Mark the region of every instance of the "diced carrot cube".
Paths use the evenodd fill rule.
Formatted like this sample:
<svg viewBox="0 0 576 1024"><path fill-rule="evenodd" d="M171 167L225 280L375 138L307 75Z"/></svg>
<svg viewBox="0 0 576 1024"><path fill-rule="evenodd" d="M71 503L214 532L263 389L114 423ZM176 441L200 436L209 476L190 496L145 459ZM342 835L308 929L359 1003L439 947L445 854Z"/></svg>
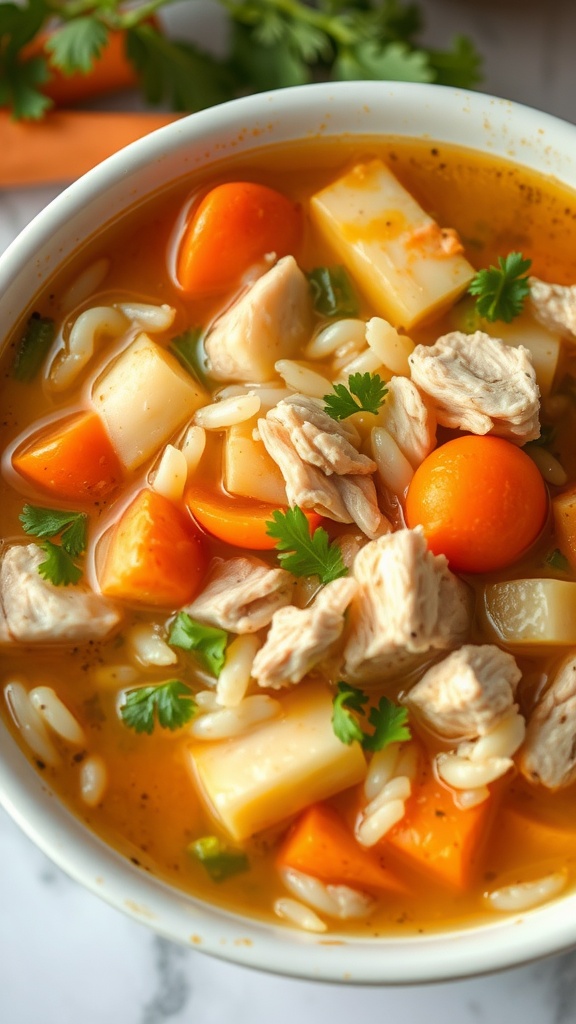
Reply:
<svg viewBox="0 0 576 1024"><path fill-rule="evenodd" d="M312 876L330 884L345 884L362 888L400 892L406 892L407 888L399 880L394 873L382 864L382 850L375 854L363 848L355 839L352 833L336 811L324 804L316 804L308 808L292 826L279 853L278 865L296 870Z"/></svg>
<svg viewBox="0 0 576 1024"><path fill-rule="evenodd" d="M12 459L13 468L26 480L54 497L68 500L78 503L96 502L110 495L122 481L123 472L101 420L95 413L81 413L58 423L35 438L30 445L15 453Z"/></svg>
<svg viewBox="0 0 576 1024"><path fill-rule="evenodd" d="M173 608L177 608L191 601L199 589L206 570L206 560L202 538L189 518L168 499L156 492L146 489L139 492L113 529L100 577L101 590L107 596L134 602Z"/></svg>

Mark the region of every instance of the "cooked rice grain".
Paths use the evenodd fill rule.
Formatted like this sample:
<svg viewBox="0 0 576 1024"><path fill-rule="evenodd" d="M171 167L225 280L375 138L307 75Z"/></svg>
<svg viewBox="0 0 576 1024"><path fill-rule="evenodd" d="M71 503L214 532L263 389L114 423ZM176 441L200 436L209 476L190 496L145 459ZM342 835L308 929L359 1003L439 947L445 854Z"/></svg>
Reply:
<svg viewBox="0 0 576 1024"><path fill-rule="evenodd" d="M234 396L210 404L200 409L195 413L194 422L196 426L200 426L207 430L222 430L252 418L258 414L261 405L260 398L253 392L242 395Z"/></svg>
<svg viewBox="0 0 576 1024"><path fill-rule="evenodd" d="M108 779L107 769L103 758L99 755L92 755L82 762L80 770L80 787L82 799L88 806L93 807L97 806L103 799L107 785Z"/></svg>
<svg viewBox="0 0 576 1024"><path fill-rule="evenodd" d="M127 635L127 642L138 665L146 667L169 666L177 663L178 655L158 634L152 625L143 623L132 626Z"/></svg>
<svg viewBox="0 0 576 1024"><path fill-rule="evenodd" d="M374 907L374 899L365 893L344 885L325 884L317 878L291 868L286 868L281 871L282 880L294 897L311 906L315 910L340 920L361 919L367 916Z"/></svg>
<svg viewBox="0 0 576 1024"><path fill-rule="evenodd" d="M353 347L359 350L365 345L366 324L362 319L345 318L337 321L320 330L305 348L304 353L306 359L323 360L334 354L342 346L352 343Z"/></svg>
<svg viewBox="0 0 576 1024"><path fill-rule="evenodd" d="M316 913L299 901L287 897L283 897L276 900L274 904L274 911L278 917L285 919L297 927L309 932L322 933L327 930L327 925L319 917Z"/></svg>
<svg viewBox="0 0 576 1024"><path fill-rule="evenodd" d="M81 746L85 744L86 740L84 729L51 687L45 686L37 686L29 692L28 697L32 705L40 715L47 725L63 739L70 744Z"/></svg>
<svg viewBox="0 0 576 1024"><path fill-rule="evenodd" d="M260 640L253 634L245 634L235 638L227 647L225 663L220 673L216 687L216 696L218 704L226 708L233 708L238 707L245 696L250 682L252 665L255 656L260 646Z"/></svg>
<svg viewBox="0 0 576 1024"><path fill-rule="evenodd" d="M316 398L322 398L332 390L332 384L328 379L315 371L296 361L284 359L276 362L275 369L289 387L301 394Z"/></svg>
<svg viewBox="0 0 576 1024"><path fill-rule="evenodd" d="M182 499L188 476L188 463L184 452L171 444L167 444L162 454L155 470L151 475L150 486L155 491L174 503Z"/></svg>
<svg viewBox="0 0 576 1024"><path fill-rule="evenodd" d="M191 723L190 732L194 738L204 740L215 740L231 738L243 734L261 723L277 716L281 710L280 702L263 694L246 697L237 707L224 708L200 716Z"/></svg>
<svg viewBox="0 0 576 1024"><path fill-rule="evenodd" d="M47 731L43 720L30 701L26 689L22 683L16 680L11 680L5 686L4 692L7 705L14 721L27 745L36 757L45 764L52 767L60 764L60 757Z"/></svg>
<svg viewBox="0 0 576 1024"><path fill-rule="evenodd" d="M484 894L484 902L493 910L505 912L517 912L526 910L539 905L551 899L563 890L567 882L567 876L565 872L559 871L533 881L506 886Z"/></svg>
<svg viewBox="0 0 576 1024"><path fill-rule="evenodd" d="M408 358L415 348L413 341L408 337L400 334L392 325L382 318L374 317L367 322L366 329L366 338L368 345L377 356L381 362L393 375L410 376L410 370Z"/></svg>

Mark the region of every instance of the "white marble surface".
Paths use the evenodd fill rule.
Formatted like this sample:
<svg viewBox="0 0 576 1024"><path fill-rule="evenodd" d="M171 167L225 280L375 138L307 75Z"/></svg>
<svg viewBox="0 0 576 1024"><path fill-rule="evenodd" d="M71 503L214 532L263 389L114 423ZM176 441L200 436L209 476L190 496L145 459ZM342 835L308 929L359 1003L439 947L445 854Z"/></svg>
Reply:
<svg viewBox="0 0 576 1024"><path fill-rule="evenodd" d="M77 886L29 842L4 812L0 811L0 1024L165 1024L219 1024L227 1020L281 1024L343 1023L355 1018L435 1024L506 1024L520 1020L525 1024L576 1024L576 952L489 977L432 986L385 988L346 988L272 977L208 958L199 952L173 945ZM469 32L486 56L486 91L518 100L576 122L576 4L575 0L425 0L419 0L427 15L429 40L440 46L453 32ZM58 190L40 188L0 193L0 252ZM217 37L222 25L205 4L193 32Z"/></svg>

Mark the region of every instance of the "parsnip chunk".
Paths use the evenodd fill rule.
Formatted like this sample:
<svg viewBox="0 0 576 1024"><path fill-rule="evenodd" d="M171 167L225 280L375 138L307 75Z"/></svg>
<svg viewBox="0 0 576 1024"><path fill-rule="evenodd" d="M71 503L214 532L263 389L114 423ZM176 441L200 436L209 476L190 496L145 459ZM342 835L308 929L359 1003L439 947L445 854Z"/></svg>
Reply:
<svg viewBox="0 0 576 1024"><path fill-rule="evenodd" d="M228 430L224 447L224 481L226 489L232 494L252 498L280 506L287 505L286 489L281 471L266 450L262 441L254 439L253 432L257 425L256 417L246 422L234 425Z"/></svg>
<svg viewBox="0 0 576 1024"><path fill-rule="evenodd" d="M558 646L576 644L576 583L552 579L520 579L500 583L488 584L484 589L484 606L489 626L497 638L507 644L520 646L537 644L541 645Z"/></svg>
<svg viewBox="0 0 576 1024"><path fill-rule="evenodd" d="M215 816L235 840L242 840L291 816L310 804L328 797L361 781L366 773L365 757L359 744L344 745L334 734L331 722L332 708L331 694L324 685L305 685L282 698L282 716L257 727L245 736L208 744L196 744L189 749L193 772L203 796Z"/></svg>
<svg viewBox="0 0 576 1024"><path fill-rule="evenodd" d="M125 468L132 471L155 454L194 413L200 407L208 403L209 397L192 378L180 366L175 358L143 332L111 365L96 382L92 394L93 405L102 418L114 448Z"/></svg>
<svg viewBox="0 0 576 1024"><path fill-rule="evenodd" d="M501 322L490 326L488 332L492 335L501 339L504 343L513 347L524 346L530 353L540 391L542 397L547 397L551 390L557 368L560 351L561 340L559 335L536 323L532 317L525 314L508 324Z"/></svg>
<svg viewBox="0 0 576 1024"><path fill-rule="evenodd" d="M356 280L378 313L397 327L408 328L449 306L465 289L476 272L464 256L454 232L441 229L397 180L384 163L375 159L358 165L311 198L311 214L316 226Z"/></svg>

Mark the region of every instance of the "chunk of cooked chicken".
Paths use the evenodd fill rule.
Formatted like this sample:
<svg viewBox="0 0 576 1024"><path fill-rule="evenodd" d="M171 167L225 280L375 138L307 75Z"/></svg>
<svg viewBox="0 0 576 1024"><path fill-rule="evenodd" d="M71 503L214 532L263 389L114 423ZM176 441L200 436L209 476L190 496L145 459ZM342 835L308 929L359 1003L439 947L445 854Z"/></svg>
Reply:
<svg viewBox="0 0 576 1024"><path fill-rule="evenodd" d="M258 431L268 453L278 465L285 480L287 497L290 505L313 509L333 520L344 523L356 523L371 539L390 529L390 525L379 509L375 486L371 475L377 466L372 460L358 452L359 435L352 426L335 421L325 413L319 401L302 395L293 395L279 403L258 421Z"/></svg>
<svg viewBox="0 0 576 1024"><path fill-rule="evenodd" d="M421 393L411 380L402 376L393 376L387 384L388 391L377 417L378 426L384 427L392 437L400 450L415 470L423 460L433 449L436 443L436 417L430 402L425 401Z"/></svg>
<svg viewBox="0 0 576 1024"><path fill-rule="evenodd" d="M430 729L443 738L452 740L474 739L491 731L513 706L515 691L522 675L513 656L494 645L476 645L465 645L429 669L418 683L408 693L402 702Z"/></svg>
<svg viewBox="0 0 576 1024"><path fill-rule="evenodd" d="M291 602L295 580L290 573L280 568L274 568L254 557L235 557L227 560L217 559L213 563L207 584L193 602L184 609L192 617L202 622L239 634L252 633L269 624L275 612Z"/></svg>
<svg viewBox="0 0 576 1024"><path fill-rule="evenodd" d="M529 307L533 315L541 324L554 332L559 333L576 343L576 285L568 286L547 283L535 277L530 277Z"/></svg>
<svg viewBox="0 0 576 1024"><path fill-rule="evenodd" d="M356 581L349 576L335 580L323 587L309 606L303 609L290 606L281 609L275 613L265 643L257 653L252 666L252 675L260 687L276 689L298 682L316 665L331 653L343 632L345 620L344 614L357 589Z"/></svg>
<svg viewBox="0 0 576 1024"><path fill-rule="evenodd" d="M567 786L576 780L576 656L565 661L537 703L528 720L525 742L519 753L520 770L527 779L554 791Z"/></svg>
<svg viewBox="0 0 576 1024"><path fill-rule="evenodd" d="M433 401L438 422L444 426L466 430L476 434L493 434L521 444L539 437L539 391L530 354L524 346L508 346L498 339L479 331L469 335L456 331L440 337L433 346L418 345L409 357L412 380Z"/></svg>
<svg viewBox="0 0 576 1024"><path fill-rule="evenodd" d="M276 361L294 356L298 350L308 339L312 325L312 303L308 281L292 256L285 256L262 276L226 311L219 317L205 339L205 349L208 360L208 374L216 380L265 382L274 377Z"/></svg>
<svg viewBox="0 0 576 1024"><path fill-rule="evenodd" d="M83 583L67 586L56 586L39 575L38 568L47 556L37 544L18 545L7 548L0 563L0 605L6 625L7 640L20 643L53 643L86 642L105 638L117 627L122 618L121 612L109 601ZM0 638L4 639L3 629Z"/></svg>
<svg viewBox="0 0 576 1024"><path fill-rule="evenodd" d="M471 603L468 587L449 571L446 557L429 552L421 527L412 530L403 529L373 541L361 549L355 559L353 571L359 587L350 607L350 624L344 652L344 674L351 681L380 681L411 669L425 660L429 652L452 649L464 641L468 633L471 615Z"/></svg>

